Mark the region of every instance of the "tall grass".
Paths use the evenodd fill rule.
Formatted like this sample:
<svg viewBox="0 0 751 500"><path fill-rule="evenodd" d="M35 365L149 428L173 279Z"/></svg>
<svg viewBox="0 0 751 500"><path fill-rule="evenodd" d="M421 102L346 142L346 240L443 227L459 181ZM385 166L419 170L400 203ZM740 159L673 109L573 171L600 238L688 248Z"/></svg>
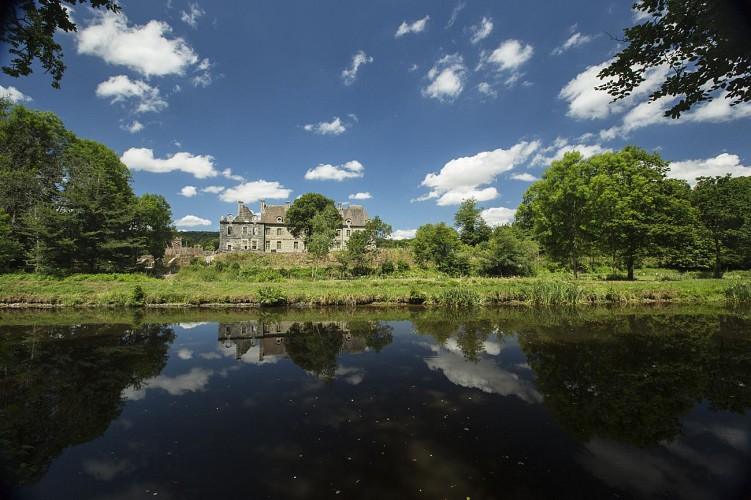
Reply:
<svg viewBox="0 0 751 500"><path fill-rule="evenodd" d="M739 283L729 287L725 289L725 297L728 302L733 303L747 303L751 302L751 284L747 283Z"/></svg>
<svg viewBox="0 0 751 500"><path fill-rule="evenodd" d="M453 287L451 288L443 289L433 297L433 303L448 308L467 308L482 304L482 298L478 292L471 288L463 287Z"/></svg>
<svg viewBox="0 0 751 500"><path fill-rule="evenodd" d="M583 291L579 285L564 281L556 281L540 280L533 283L529 293L528 300L535 305L574 305L581 301L584 295Z"/></svg>

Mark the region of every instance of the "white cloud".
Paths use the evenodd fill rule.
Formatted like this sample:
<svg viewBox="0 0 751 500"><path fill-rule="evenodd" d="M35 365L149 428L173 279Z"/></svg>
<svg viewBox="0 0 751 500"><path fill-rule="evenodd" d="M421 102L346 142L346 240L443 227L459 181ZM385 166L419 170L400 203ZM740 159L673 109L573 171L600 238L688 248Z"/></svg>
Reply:
<svg viewBox="0 0 751 500"><path fill-rule="evenodd" d="M416 233L416 229L402 229L391 232L390 239L395 240L413 239Z"/></svg>
<svg viewBox="0 0 751 500"><path fill-rule="evenodd" d="M163 76L173 74L183 75L187 67L198 62L198 57L191 47L181 38L166 38L172 28L166 23L154 20L149 21L146 25L130 27L124 14L106 11L97 13L94 21L77 34L77 50L79 54L98 56L109 64L125 66L145 76Z"/></svg>
<svg viewBox="0 0 751 500"><path fill-rule="evenodd" d="M339 135L343 133L347 130L347 126L343 124L339 117L333 117L332 122L320 122L316 124L307 124L304 126L304 130L316 133L322 135Z"/></svg>
<svg viewBox="0 0 751 500"><path fill-rule="evenodd" d="M237 174L233 174L231 168L227 168L221 171L222 176L230 180L236 181L240 182L245 180L243 176Z"/></svg>
<svg viewBox="0 0 751 500"><path fill-rule="evenodd" d="M173 222L176 227L187 227L208 226L212 224L212 221L205 219L192 215L187 215Z"/></svg>
<svg viewBox="0 0 751 500"><path fill-rule="evenodd" d="M134 121L126 125L121 125L120 129L127 131L131 133L136 133L142 130L143 130L144 126L142 123L137 120L134 120Z"/></svg>
<svg viewBox="0 0 751 500"><path fill-rule="evenodd" d="M167 102L163 100L157 87L153 87L141 80L131 80L127 75L119 75L111 77L105 81L98 84L96 91L96 96L102 98L112 98L111 103L123 102L127 100L132 100L137 102L134 113L153 112L158 112L164 109L168 106Z"/></svg>
<svg viewBox="0 0 751 500"><path fill-rule="evenodd" d="M415 200L422 201L429 199L437 199L436 203L441 206L459 204L466 199L473 197L478 201L487 201L498 197L498 191L493 187L481 188L481 186L494 182L497 175L513 169L515 165L525 161L533 153L539 148L539 142L521 142L506 150L502 149L479 153L471 157L464 157L452 160L445 164L439 173L428 173L420 185L432 189L429 193Z"/></svg>
<svg viewBox="0 0 751 500"><path fill-rule="evenodd" d="M145 171L155 173L167 173L175 171L180 171L192 174L199 179L218 176L218 173L214 167L214 157L207 155L195 155L185 152L178 152L171 156L164 159L154 158L153 150L146 148L131 148L124 152L120 159L130 170L141 171Z"/></svg>
<svg viewBox="0 0 751 500"><path fill-rule="evenodd" d="M571 35L561 46L557 47L552 51L552 55L559 55L571 49L575 48L580 47L589 43L594 39L594 36L588 35L584 35L578 32Z"/></svg>
<svg viewBox="0 0 751 500"><path fill-rule="evenodd" d="M515 215L516 209L512 209L504 207L493 207L483 210L481 213L481 217L491 226L496 226L508 224L512 222Z"/></svg>
<svg viewBox="0 0 751 500"><path fill-rule="evenodd" d="M695 106L692 110L681 117L681 121L685 119L691 122L707 122L716 123L751 117L751 102L746 102L731 106L731 99L727 99L727 92L723 92L711 101L702 103Z"/></svg>
<svg viewBox="0 0 751 500"><path fill-rule="evenodd" d="M223 186L208 186L206 187L201 189L201 192L211 193L213 194L217 194L221 192L225 189Z"/></svg>
<svg viewBox="0 0 751 500"><path fill-rule="evenodd" d="M373 57L367 56L365 52L361 50L356 53L353 57L352 62L349 68L342 71L341 75L344 85L351 86L356 80L359 69L363 64L368 64L373 62Z"/></svg>
<svg viewBox="0 0 751 500"><path fill-rule="evenodd" d="M190 3L189 6L189 11L180 11L180 19L194 29L196 29L198 25L198 19L204 15L205 15L205 11L196 3Z"/></svg>
<svg viewBox="0 0 751 500"><path fill-rule="evenodd" d="M352 160L342 165L336 166L328 164L321 164L312 169L308 170L305 175L305 180L327 180L342 181L349 178L359 178L364 176L364 166L356 160Z"/></svg>
<svg viewBox="0 0 751 500"><path fill-rule="evenodd" d="M195 75L191 78L191 82L194 87L208 87L213 81L213 75L210 73L210 69L214 66L213 65L208 58L203 58L194 70Z"/></svg>
<svg viewBox="0 0 751 500"><path fill-rule="evenodd" d="M347 199L354 200L363 200L372 199L372 195L368 192L359 192L354 194L350 194Z"/></svg>
<svg viewBox="0 0 751 500"><path fill-rule="evenodd" d="M472 33L471 39L470 40L472 44L476 44L486 38L492 33L494 25L493 26L492 18L483 17L480 23L471 27L470 29Z"/></svg>
<svg viewBox="0 0 751 500"><path fill-rule="evenodd" d="M13 86L5 87L0 84L0 98L6 98L13 102L18 102L33 101L30 97L24 94L17 89Z"/></svg>
<svg viewBox="0 0 751 500"><path fill-rule="evenodd" d="M518 173L510 176L511 179L516 180L527 182L534 182L540 179L531 174L527 173Z"/></svg>
<svg viewBox="0 0 751 500"><path fill-rule="evenodd" d="M669 70L668 66L663 66L648 69L645 73L645 80L629 97L613 102L613 97L604 91L594 89L607 81L601 80L597 76L602 69L609 65L611 61L607 61L601 64L587 68L564 86L559 94L559 98L568 101L569 105L567 115L576 119L602 119L630 108L641 101L658 87L666 76Z"/></svg>
<svg viewBox="0 0 751 500"><path fill-rule="evenodd" d="M610 151L611 149L598 144L570 144L567 139L558 137L552 144L545 148L539 150L530 162L531 166L542 166L547 167L554 161L562 159L565 154L572 151L578 151L584 158L588 158L594 155ZM521 180L528 180L526 179L518 179Z"/></svg>
<svg viewBox="0 0 751 500"><path fill-rule="evenodd" d="M243 201L249 203L255 202L262 199L288 199L293 190L284 188L280 183L275 181L271 182L262 180L247 182L226 190L218 196L222 201L229 202Z"/></svg>
<svg viewBox="0 0 751 500"><path fill-rule="evenodd" d="M534 50L531 44L523 44L519 40L509 39L501 43L487 58L488 62L496 64L499 70L504 71L515 71L532 57Z"/></svg>
<svg viewBox="0 0 751 500"><path fill-rule="evenodd" d="M477 87L478 91L482 94L488 97L492 98L496 98L498 94L496 90L494 89L490 83L486 82L481 82Z"/></svg>
<svg viewBox="0 0 751 500"><path fill-rule="evenodd" d="M729 174L733 176L751 176L751 166L746 166L742 165L739 156L734 154L723 153L713 158L678 161L671 162L669 168L668 177L686 180L693 187L696 183L696 178L703 176L709 177L722 176Z"/></svg>
<svg viewBox="0 0 751 500"><path fill-rule="evenodd" d="M434 98L442 102L451 101L460 95L463 90L466 79L466 75L467 69L463 62L463 58L457 54L447 55L438 60L430 70L427 75L430 84L422 90L423 96Z"/></svg>
<svg viewBox="0 0 751 500"><path fill-rule="evenodd" d="M197 188L194 186L184 186L180 191L178 194L185 197L193 197L197 195Z"/></svg>
<svg viewBox="0 0 751 500"><path fill-rule="evenodd" d="M427 23L430 17L426 15L425 17L421 19L408 24L406 21L403 21L396 31L395 36L397 38L409 33L419 33L423 32L426 28Z"/></svg>
<svg viewBox="0 0 751 500"><path fill-rule="evenodd" d="M456 21L457 18L459 13L466 7L466 2L459 2L454 8L451 15L449 20L445 28L449 28L453 26Z"/></svg>

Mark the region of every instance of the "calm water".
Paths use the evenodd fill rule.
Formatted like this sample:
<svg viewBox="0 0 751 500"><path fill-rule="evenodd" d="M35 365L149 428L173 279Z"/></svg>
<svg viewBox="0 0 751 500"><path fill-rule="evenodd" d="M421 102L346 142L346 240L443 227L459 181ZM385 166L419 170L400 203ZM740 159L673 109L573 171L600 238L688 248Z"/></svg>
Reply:
<svg viewBox="0 0 751 500"><path fill-rule="evenodd" d="M749 498L751 464L751 314L747 311L674 309L585 310L572 312L515 310L443 313L423 311L174 312L145 316L99 318L0 313L0 435L8 494L20 499L91 498L515 498L641 498L722 499Z"/></svg>

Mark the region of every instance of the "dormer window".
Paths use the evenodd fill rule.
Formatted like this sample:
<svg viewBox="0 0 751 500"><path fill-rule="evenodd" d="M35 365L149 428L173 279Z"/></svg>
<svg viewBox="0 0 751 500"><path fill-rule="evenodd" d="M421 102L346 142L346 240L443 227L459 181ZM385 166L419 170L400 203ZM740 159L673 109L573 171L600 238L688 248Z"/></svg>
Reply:
<svg viewBox="0 0 751 500"><path fill-rule="evenodd" d="M345 223L348 225L351 225L351 219L347 218L349 219L346 219Z"/></svg>
<svg viewBox="0 0 751 500"><path fill-rule="evenodd" d="M278 223L282 223L283 222L283 218L281 217L277 217L277 221Z"/></svg>

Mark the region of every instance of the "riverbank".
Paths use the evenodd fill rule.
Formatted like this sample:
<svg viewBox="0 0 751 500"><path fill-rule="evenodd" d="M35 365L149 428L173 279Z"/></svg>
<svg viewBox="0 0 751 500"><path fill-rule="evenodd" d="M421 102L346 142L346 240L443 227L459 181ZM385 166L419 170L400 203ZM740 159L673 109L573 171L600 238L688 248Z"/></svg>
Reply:
<svg viewBox="0 0 751 500"><path fill-rule="evenodd" d="M671 303L738 303L751 301L751 279L742 275L717 280L693 278L670 280L657 276L653 279L643 277L636 281L609 281L590 278L571 279L556 276L539 278L369 278L346 280L305 280L291 279L270 282L224 281L192 281L153 278L143 275L77 275L59 279L35 275L0 275L0 307L125 307L207 306L257 307L272 306L353 306L371 304L401 305L405 304L450 307L477 306L493 306L507 304L543 305Z"/></svg>

